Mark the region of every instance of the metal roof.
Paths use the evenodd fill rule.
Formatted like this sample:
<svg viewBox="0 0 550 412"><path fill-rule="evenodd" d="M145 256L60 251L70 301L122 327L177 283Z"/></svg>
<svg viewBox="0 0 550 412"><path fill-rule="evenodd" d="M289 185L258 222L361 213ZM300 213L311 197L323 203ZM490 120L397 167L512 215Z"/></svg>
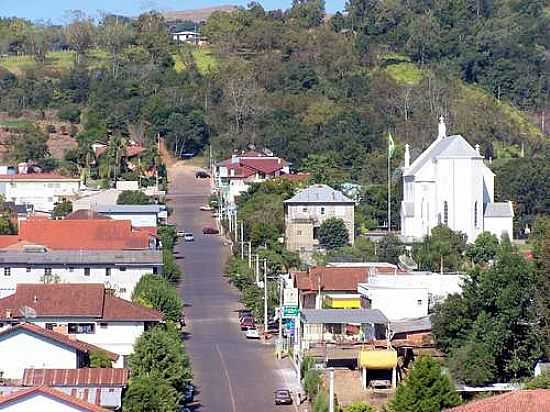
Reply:
<svg viewBox="0 0 550 412"><path fill-rule="evenodd" d="M301 321L306 324L348 323L371 323L388 324L388 319L379 309L301 309Z"/></svg>
<svg viewBox="0 0 550 412"><path fill-rule="evenodd" d="M492 203L487 203L484 215L486 217L513 217L514 215L513 209L511 203L507 202L496 202Z"/></svg>
<svg viewBox="0 0 550 412"><path fill-rule="evenodd" d="M16 265L25 266L37 265L62 266L97 265L120 266L161 266L163 261L162 256L162 252L157 250L114 250L116 251L103 250L99 252L90 250L49 250L45 252L32 252L5 250L0 250L0 266Z"/></svg>
<svg viewBox="0 0 550 412"><path fill-rule="evenodd" d="M347 197L341 192L330 187L330 186L322 184L316 184L300 191L293 197L284 202L288 204L297 203L345 203L354 204L355 202L351 199Z"/></svg>
<svg viewBox="0 0 550 412"><path fill-rule="evenodd" d="M152 204L148 205L102 205L94 206L93 208L96 212L101 213L154 213L158 214L166 209L164 205Z"/></svg>
<svg viewBox="0 0 550 412"><path fill-rule="evenodd" d="M390 329L394 334L401 333L422 331L431 330L432 326L430 316L423 316L425 317L405 319L390 322Z"/></svg>

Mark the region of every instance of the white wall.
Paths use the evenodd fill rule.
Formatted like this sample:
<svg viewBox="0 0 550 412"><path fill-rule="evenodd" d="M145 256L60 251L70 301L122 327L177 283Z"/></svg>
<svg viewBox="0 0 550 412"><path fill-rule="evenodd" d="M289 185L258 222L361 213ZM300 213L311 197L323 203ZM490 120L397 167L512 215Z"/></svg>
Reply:
<svg viewBox="0 0 550 412"><path fill-rule="evenodd" d="M82 412L83 409L72 406L68 403L62 402L54 398L41 393L35 393L24 398L11 402L7 405L0 405L0 410L3 410L11 412L37 412L41 411L48 412Z"/></svg>
<svg viewBox="0 0 550 412"><path fill-rule="evenodd" d="M107 277L105 268L91 268L89 277L85 275L85 267L74 267L72 270L68 268L52 268L52 277L54 280L57 276L60 283L102 283L116 291L117 296L127 300L131 300L131 295L136 285L143 275L153 273L153 267L145 267L141 268L131 267L127 267L125 271L120 270L120 266L111 268L111 274ZM19 283L42 283L44 280L44 268L31 267L29 273L26 268L20 267L16 268L10 267L10 276L6 276L4 268L0 266L0 296L6 295L6 290L11 290L15 292L16 285Z"/></svg>
<svg viewBox="0 0 550 412"><path fill-rule="evenodd" d="M423 288L411 288L403 289L376 287L366 286L362 291L362 295L368 298L371 302L371 309L380 309L389 320L395 320L407 318L414 318L428 315L429 299L428 290Z"/></svg>
<svg viewBox="0 0 550 412"><path fill-rule="evenodd" d="M0 368L4 373L3 378L21 379L25 368L77 368L77 355L75 349L67 348L40 337L33 335L28 332L20 330L13 334L6 336L0 337Z"/></svg>
<svg viewBox="0 0 550 412"><path fill-rule="evenodd" d="M74 196L80 191L80 181L22 181L18 180L16 181L7 182L5 197L7 201L14 201L17 203L29 203L34 205L35 210L46 211L50 212L54 209L54 204L62 198Z"/></svg>
<svg viewBox="0 0 550 412"><path fill-rule="evenodd" d="M486 232L490 232L497 236L498 239L501 239L503 234L507 234L511 241L513 238L513 217L486 217L484 220L484 228Z"/></svg>
<svg viewBox="0 0 550 412"><path fill-rule="evenodd" d="M103 215L108 216L112 219L117 220L130 220L133 227L157 227L157 213L134 213L136 214L128 213L100 213Z"/></svg>

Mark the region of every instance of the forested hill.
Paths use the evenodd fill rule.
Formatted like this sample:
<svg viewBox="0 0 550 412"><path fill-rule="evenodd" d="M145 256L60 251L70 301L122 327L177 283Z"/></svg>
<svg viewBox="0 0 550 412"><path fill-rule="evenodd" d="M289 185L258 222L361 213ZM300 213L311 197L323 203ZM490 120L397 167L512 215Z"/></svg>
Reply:
<svg viewBox="0 0 550 412"><path fill-rule="evenodd" d="M411 145L413 159L436 137L438 116L445 115L449 133L461 134L473 145L478 143L497 173L497 198L518 201L519 223L530 222L534 215L550 212L550 196L548 124L544 130L542 119L550 113L550 0L349 0L346 12L327 16L321 0L295 0L291 9L266 11L257 2L238 10L213 12L200 30L208 45L197 47L174 43L162 14L151 12L134 19L106 15L99 23L77 12L65 27L35 24L17 18L0 19L0 112L0 126L12 125L30 112L42 119L42 132L46 131L48 115L76 124L72 129L77 145L53 165L74 174L90 169L92 143L123 145L131 140L151 145L151 156L155 155L154 141L159 134L175 153L199 152L210 142L218 159L251 144L267 147L292 162L294 168L311 170L317 179L337 186L343 182L358 182L366 192L363 214L373 226L385 220L386 136L391 131L398 147L392 163L396 215L400 188L399 170L405 142ZM48 151L37 129L18 133L7 142L8 154L14 161L48 159ZM106 178L116 172L110 162L88 172L94 177ZM27 136L26 150L15 150L20 136ZM505 185L498 177L507 176Z"/></svg>

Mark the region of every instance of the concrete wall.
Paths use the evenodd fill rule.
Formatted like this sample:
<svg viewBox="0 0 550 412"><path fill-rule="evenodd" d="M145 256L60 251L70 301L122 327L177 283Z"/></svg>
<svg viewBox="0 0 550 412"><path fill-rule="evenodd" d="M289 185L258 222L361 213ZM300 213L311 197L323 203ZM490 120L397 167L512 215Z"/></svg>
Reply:
<svg viewBox="0 0 550 412"><path fill-rule="evenodd" d="M6 336L0 337L0 370L4 372L3 378L21 379L25 368L77 368L77 357L76 350L59 345L25 331L17 331L16 333Z"/></svg>
<svg viewBox="0 0 550 412"><path fill-rule="evenodd" d="M507 234L510 239L513 239L513 217L489 217L484 219L484 228L486 232L492 233L497 236L497 238L501 239L503 234Z"/></svg>
<svg viewBox="0 0 550 412"><path fill-rule="evenodd" d="M367 287L362 290L362 295L370 301L370 306L365 307L369 309L380 309L389 320L397 320L407 318L414 318L428 315L429 301L428 289L418 288L413 288L401 289L377 287Z"/></svg>
<svg viewBox="0 0 550 412"><path fill-rule="evenodd" d="M85 275L85 267L75 267L73 268L66 267L62 268L51 268L52 275L50 279L64 283L102 283L115 290L117 296L127 300L131 300L131 295L136 285L143 275L153 272L153 267L127 267L125 271L118 267L110 267L110 276L107 276L106 267L94 267L90 268L90 276ZM3 267L0 267L0 297L15 293L15 288L18 283L43 283L45 272L44 267L9 267L9 277Z"/></svg>

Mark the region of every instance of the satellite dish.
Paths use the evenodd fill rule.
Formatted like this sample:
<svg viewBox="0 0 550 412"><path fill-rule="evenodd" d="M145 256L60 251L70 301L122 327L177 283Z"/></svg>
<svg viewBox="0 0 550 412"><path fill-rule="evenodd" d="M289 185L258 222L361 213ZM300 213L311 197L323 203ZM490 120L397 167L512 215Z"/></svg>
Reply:
<svg viewBox="0 0 550 412"><path fill-rule="evenodd" d="M36 310L28 306L25 305L19 308L20 315L21 314L25 319L30 318L36 318L37 316Z"/></svg>
<svg viewBox="0 0 550 412"><path fill-rule="evenodd" d="M418 264L410 257L406 255L402 255L398 257L399 262L399 266L404 269L408 271L413 271L418 269Z"/></svg>

